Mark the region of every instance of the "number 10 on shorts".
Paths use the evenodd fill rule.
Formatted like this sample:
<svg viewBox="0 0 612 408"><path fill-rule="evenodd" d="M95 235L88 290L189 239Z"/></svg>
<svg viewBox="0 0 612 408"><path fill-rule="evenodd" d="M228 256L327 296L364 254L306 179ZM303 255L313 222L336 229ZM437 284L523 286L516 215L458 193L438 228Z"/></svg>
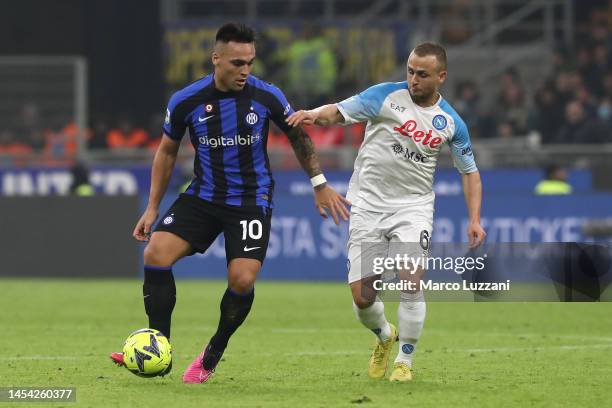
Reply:
<svg viewBox="0 0 612 408"><path fill-rule="evenodd" d="M262 224L259 220L256 219L252 220L240 220L240 224L242 227L242 239L243 241L247 239L247 234L250 239L256 240L262 238L263 229Z"/></svg>

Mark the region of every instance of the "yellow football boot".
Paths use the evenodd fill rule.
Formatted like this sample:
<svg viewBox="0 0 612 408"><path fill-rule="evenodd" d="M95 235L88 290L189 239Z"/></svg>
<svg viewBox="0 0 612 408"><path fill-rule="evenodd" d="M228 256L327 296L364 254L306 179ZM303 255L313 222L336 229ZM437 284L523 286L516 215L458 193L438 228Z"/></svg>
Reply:
<svg viewBox="0 0 612 408"><path fill-rule="evenodd" d="M411 370L407 363L399 362L395 362L393 368L393 370L389 379L390 381L395 382L406 382L412 380L412 375Z"/></svg>
<svg viewBox="0 0 612 408"><path fill-rule="evenodd" d="M398 338L398 333L396 327L389 323L391 330L391 337L384 342L376 341L369 363L368 372L369 377L375 379L379 379L384 377L387 369L389 357L394 344Z"/></svg>

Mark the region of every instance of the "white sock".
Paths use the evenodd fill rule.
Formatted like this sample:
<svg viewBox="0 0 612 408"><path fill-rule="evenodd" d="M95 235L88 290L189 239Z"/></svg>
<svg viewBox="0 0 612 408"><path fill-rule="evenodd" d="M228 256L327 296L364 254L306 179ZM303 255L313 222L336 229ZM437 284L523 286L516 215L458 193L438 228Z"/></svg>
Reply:
<svg viewBox="0 0 612 408"><path fill-rule="evenodd" d="M364 309L357 308L357 304L353 303L353 308L359 321L367 328L371 330L378 337L379 341L387 341L391 336L391 329L384 313L384 303L377 297L374 303L370 306Z"/></svg>
<svg viewBox="0 0 612 408"><path fill-rule="evenodd" d="M395 362L406 362L411 368L412 364L412 358L423 327L426 313L426 308L423 290L416 293L401 293L400 298L400 303L398 307L398 321L399 343L399 351Z"/></svg>

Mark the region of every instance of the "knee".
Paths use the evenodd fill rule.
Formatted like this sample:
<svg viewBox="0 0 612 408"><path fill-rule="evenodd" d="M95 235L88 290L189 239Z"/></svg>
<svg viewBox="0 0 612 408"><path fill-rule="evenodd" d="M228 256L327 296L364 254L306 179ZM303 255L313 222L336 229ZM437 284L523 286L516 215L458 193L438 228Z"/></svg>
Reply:
<svg viewBox="0 0 612 408"><path fill-rule="evenodd" d="M158 244L151 242L145 247L144 254L144 261L145 265L158 266L165 267L172 266L172 262L165 256Z"/></svg>
<svg viewBox="0 0 612 408"><path fill-rule="evenodd" d="M359 309L364 309L369 307L373 304L376 299L377 293L366 285L361 284L357 283L358 284L351 284L351 292L355 306Z"/></svg>
<svg viewBox="0 0 612 408"><path fill-rule="evenodd" d="M359 294L359 295L355 296L354 294L353 299L355 306L359 309L365 309L371 306L374 302L374 300L371 300L364 297Z"/></svg>
<svg viewBox="0 0 612 408"><path fill-rule="evenodd" d="M261 262L249 259L248 260L242 259L233 259L228 266L228 287L234 292L240 294L247 294L252 290L258 273L261 267Z"/></svg>
<svg viewBox="0 0 612 408"><path fill-rule="evenodd" d="M255 278L247 274L243 274L234 277L229 283L230 289L234 292L242 295L251 292L254 286Z"/></svg>

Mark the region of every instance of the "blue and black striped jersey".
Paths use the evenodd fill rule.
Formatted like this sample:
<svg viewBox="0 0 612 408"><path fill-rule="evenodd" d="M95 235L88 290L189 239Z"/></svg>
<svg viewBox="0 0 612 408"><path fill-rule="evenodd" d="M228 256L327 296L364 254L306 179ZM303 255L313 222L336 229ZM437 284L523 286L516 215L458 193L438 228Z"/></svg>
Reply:
<svg viewBox="0 0 612 408"><path fill-rule="evenodd" d="M223 92L215 89L213 75L211 74L176 92L170 99L163 128L165 135L176 141L180 141L187 128L196 153L194 165L194 178L185 193L216 203L237 206L263 206L271 209L274 184L266 148L268 136L269 120L272 119L281 130L288 132L291 128L284 121L293 111L280 89L251 75L241 91Z"/></svg>

